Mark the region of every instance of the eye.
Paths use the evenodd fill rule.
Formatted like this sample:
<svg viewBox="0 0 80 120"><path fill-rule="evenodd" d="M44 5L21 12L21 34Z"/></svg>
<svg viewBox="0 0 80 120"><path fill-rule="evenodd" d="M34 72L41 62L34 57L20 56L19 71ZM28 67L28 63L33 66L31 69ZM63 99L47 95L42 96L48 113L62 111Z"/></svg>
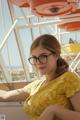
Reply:
<svg viewBox="0 0 80 120"><path fill-rule="evenodd" d="M47 55L43 55L39 56L39 59L42 59L47 58Z"/></svg>

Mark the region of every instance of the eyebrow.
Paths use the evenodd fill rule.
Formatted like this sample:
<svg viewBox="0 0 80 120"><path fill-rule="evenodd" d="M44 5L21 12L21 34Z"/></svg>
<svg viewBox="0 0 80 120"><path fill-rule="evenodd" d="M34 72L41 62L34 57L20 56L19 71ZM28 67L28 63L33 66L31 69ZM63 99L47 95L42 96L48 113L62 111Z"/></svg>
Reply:
<svg viewBox="0 0 80 120"><path fill-rule="evenodd" d="M46 55L50 53L41 53L38 57L42 55ZM37 57L38 56L32 55L33 57Z"/></svg>

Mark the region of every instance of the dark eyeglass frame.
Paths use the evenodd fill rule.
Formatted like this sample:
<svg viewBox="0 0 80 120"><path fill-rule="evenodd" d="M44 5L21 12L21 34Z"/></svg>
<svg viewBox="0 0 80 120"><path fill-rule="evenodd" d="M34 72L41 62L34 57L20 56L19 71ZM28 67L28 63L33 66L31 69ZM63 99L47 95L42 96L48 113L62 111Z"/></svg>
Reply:
<svg viewBox="0 0 80 120"><path fill-rule="evenodd" d="M43 55L45 54L38 56L40 57L33 56L29 58L28 59L29 63L32 65L36 65L37 61L37 60L42 64L46 64L49 56L53 54L55 54L55 52L51 52L51 53L47 55ZM40 58L43 56L45 60L45 62L42 62ZM30 59L34 59L35 61L35 63L30 61L32 60Z"/></svg>

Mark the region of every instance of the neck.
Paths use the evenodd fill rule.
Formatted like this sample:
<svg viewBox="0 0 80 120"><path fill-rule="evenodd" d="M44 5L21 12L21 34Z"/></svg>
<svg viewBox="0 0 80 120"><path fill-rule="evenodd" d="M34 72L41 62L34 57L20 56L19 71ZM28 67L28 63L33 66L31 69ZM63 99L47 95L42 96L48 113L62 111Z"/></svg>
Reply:
<svg viewBox="0 0 80 120"><path fill-rule="evenodd" d="M46 75L46 80L49 81L53 80L55 77L55 72L53 72L51 73Z"/></svg>

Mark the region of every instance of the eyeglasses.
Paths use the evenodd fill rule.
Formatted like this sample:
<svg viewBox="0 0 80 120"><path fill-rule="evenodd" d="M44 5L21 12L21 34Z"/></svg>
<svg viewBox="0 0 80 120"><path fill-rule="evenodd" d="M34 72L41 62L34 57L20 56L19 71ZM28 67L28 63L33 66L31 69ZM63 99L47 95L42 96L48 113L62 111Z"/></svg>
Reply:
<svg viewBox="0 0 80 120"><path fill-rule="evenodd" d="M29 64L36 65L37 64L37 60L38 61L43 64L46 64L49 56L53 54L54 53L51 53L47 55L41 55L38 57L35 56L28 58L28 61L31 63Z"/></svg>

